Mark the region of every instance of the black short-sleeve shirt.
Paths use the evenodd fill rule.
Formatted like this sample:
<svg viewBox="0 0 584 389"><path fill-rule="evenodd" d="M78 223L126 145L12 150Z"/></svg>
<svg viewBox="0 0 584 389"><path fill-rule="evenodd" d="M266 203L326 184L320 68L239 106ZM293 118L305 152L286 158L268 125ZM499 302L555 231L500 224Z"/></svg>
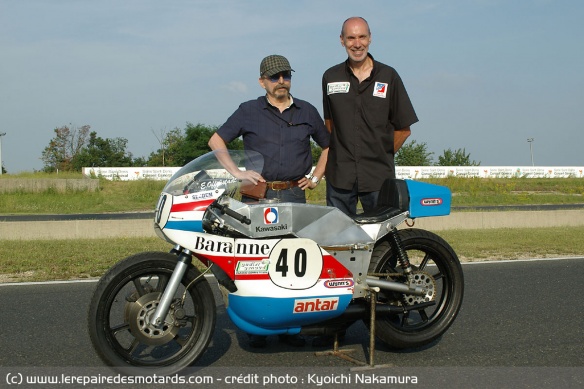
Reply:
<svg viewBox="0 0 584 389"><path fill-rule="evenodd" d="M218 135L227 143L238 137L242 136L245 149L259 152L264 158L264 166L261 174L268 181L280 181L297 180L309 173L312 167L312 158L310 142L311 137L321 148L329 147L330 134L324 125L323 120L315 107L309 103L300 99L294 98L292 105L282 112L268 102L264 95L254 100L242 103L239 107L217 131Z"/></svg>
<svg viewBox="0 0 584 389"><path fill-rule="evenodd" d="M379 190L385 178L395 178L394 149L394 131L409 127L418 121L416 114L402 81L397 72L391 67L374 60L371 75L360 83L350 68L348 60L327 70L322 77L323 105L324 120L332 119L334 127L332 131L325 176L335 188L351 190L356 181L360 192L370 192Z"/></svg>

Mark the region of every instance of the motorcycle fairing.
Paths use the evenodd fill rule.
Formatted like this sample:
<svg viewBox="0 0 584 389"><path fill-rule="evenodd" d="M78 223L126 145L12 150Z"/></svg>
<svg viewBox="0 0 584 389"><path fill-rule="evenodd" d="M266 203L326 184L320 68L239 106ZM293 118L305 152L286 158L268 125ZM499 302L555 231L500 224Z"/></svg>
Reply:
<svg viewBox="0 0 584 389"><path fill-rule="evenodd" d="M198 232L203 232L202 221L204 213L207 208L221 193L217 191L210 191L208 192L175 196L164 193L160 196L155 219L155 223L160 229L169 230L178 230Z"/></svg>
<svg viewBox="0 0 584 389"><path fill-rule="evenodd" d="M227 312L236 325L249 333L258 334L294 333L295 328L336 317L344 311L353 297L354 287L353 275L349 270L312 240L299 238L279 239L236 239L201 233L190 232L192 245L188 247L196 256L213 263L218 266L234 281L237 291L229 294ZM188 232L176 231L172 234L184 234Z"/></svg>
<svg viewBox="0 0 584 389"><path fill-rule="evenodd" d="M447 187L411 180L405 180L409 194L409 213L411 218L435 216L445 216L450 214L451 200L451 192Z"/></svg>

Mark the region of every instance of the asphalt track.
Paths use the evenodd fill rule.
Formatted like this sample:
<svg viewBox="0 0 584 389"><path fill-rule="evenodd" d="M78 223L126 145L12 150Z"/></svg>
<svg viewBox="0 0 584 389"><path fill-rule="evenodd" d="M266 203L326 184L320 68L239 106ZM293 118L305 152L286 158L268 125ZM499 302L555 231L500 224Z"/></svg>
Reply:
<svg viewBox="0 0 584 389"><path fill-rule="evenodd" d="M584 325L582 321L582 276L584 272L584 258L468 263L463 265L465 277L465 297L459 316L441 340L421 349L396 351L377 341L374 364L363 368L334 356L316 356L315 352L324 350L311 347L295 348L278 342L276 337L270 337L268 348L259 350L248 347L245 335L228 320L222 300L217 292L217 326L211 346L196 364L196 370L187 373L187 377L202 380L206 377L211 380L197 386L210 388L299 387L372 388L393 386L370 380L401 376L404 381L399 387L431 388L483 387L580 388L584 385ZM8 385L10 379L43 375L63 377L67 375L92 376L113 374L98 358L91 347L86 328L86 314L94 282L84 282L0 284L0 387ZM366 327L359 322L350 327L342 347L352 349L354 358L367 363L369 338ZM415 376L417 383L405 382ZM175 387L171 383L157 387Z"/></svg>

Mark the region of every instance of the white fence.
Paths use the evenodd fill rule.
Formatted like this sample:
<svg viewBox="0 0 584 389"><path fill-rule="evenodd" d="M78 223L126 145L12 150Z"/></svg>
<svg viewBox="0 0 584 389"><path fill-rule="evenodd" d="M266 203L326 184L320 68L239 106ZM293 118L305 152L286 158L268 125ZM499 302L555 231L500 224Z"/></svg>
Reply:
<svg viewBox="0 0 584 389"><path fill-rule="evenodd" d="M584 167L543 167L521 166L454 166L450 167L438 166L421 166L417 167L399 166L396 169L396 178L402 179L441 178L451 176L488 178L508 178L515 177L538 178L566 178L570 177L583 178ZM110 180L119 180L123 181L144 179L167 180L181 167L120 167L102 168L84 167L83 174L87 177L96 177L101 176Z"/></svg>

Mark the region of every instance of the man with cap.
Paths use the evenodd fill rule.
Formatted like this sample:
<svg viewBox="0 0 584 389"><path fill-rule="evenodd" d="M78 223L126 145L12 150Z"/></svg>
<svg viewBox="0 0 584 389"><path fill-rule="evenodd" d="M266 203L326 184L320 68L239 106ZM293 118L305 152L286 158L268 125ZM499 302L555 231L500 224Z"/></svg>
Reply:
<svg viewBox="0 0 584 389"><path fill-rule="evenodd" d="M327 158L330 135L324 124L323 120L315 107L307 102L294 97L290 94L292 73L293 71L288 60L280 55L270 55L261 60L259 84L267 93L254 100L244 102L212 136L207 144L213 150L226 149L226 144L241 136L243 140L245 150L252 150L261 154L264 159L263 172L258 172L250 170L242 171L227 168L237 179L254 182L267 182L267 191L265 197L269 199L278 199L283 202L306 203L305 190L315 188L323 177ZM308 177L312 167L311 137L322 149L322 153L312 174ZM280 335L280 340L294 346L303 346L306 342L300 335ZM251 347L265 347L267 343L266 336L249 335ZM256 200L243 196L242 201L251 202Z"/></svg>
<svg viewBox="0 0 584 389"><path fill-rule="evenodd" d="M306 203L305 190L315 188L324 174L328 152L330 134L324 125L323 120L315 107L307 102L294 97L290 94L292 73L293 71L288 60L280 55L270 55L261 60L259 84L267 93L254 100L244 102L212 136L207 144L212 150L225 149L227 143L241 136L246 150L252 150L260 153L264 158L264 167L262 172L248 171L230 171L236 178L253 182L266 181L268 189L265 198L278 199L283 202L293 202ZM312 169L311 137L322 149L322 154L311 176L306 178Z"/></svg>

